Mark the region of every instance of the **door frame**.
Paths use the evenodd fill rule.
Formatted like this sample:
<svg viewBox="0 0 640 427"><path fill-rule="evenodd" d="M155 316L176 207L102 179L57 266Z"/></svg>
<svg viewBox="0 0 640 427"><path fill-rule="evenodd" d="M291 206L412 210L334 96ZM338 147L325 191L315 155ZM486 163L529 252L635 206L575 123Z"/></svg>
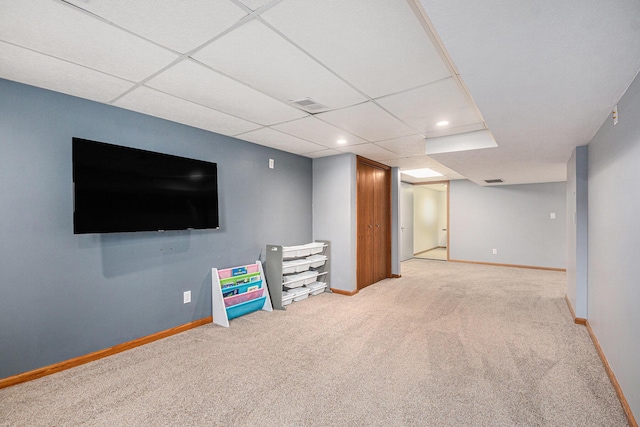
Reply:
<svg viewBox="0 0 640 427"><path fill-rule="evenodd" d="M400 226L398 247L399 245L399 259L401 263L414 257L414 203L415 193L413 184L402 180L400 184L398 206L399 204L399 226Z"/></svg>

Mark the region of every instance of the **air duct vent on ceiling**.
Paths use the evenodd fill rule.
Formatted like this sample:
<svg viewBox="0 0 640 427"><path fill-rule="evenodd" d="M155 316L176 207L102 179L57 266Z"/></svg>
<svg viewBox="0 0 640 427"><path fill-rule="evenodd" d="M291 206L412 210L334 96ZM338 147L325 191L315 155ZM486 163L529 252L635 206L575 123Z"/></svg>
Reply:
<svg viewBox="0 0 640 427"><path fill-rule="evenodd" d="M304 99L293 100L289 101L297 107L307 111L312 112L319 110L328 108L328 107L318 102L311 98L302 98Z"/></svg>
<svg viewBox="0 0 640 427"><path fill-rule="evenodd" d="M490 180L485 180L485 182L489 184L500 183L505 182L501 179L488 179Z"/></svg>

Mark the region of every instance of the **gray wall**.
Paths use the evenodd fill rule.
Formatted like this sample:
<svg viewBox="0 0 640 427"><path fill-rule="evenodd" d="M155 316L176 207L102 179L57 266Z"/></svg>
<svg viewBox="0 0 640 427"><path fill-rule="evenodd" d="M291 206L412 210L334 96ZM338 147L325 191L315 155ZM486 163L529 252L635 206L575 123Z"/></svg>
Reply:
<svg viewBox="0 0 640 427"><path fill-rule="evenodd" d="M640 120L640 78L636 78L618 104L619 123L614 127L611 119L607 119L588 146L588 207L589 213L588 236L588 320L621 387L636 418L640 416L640 315L638 308L640 300L640 263L638 259L638 247L640 243Z"/></svg>
<svg viewBox="0 0 640 427"><path fill-rule="evenodd" d="M586 319L587 315L587 280L588 256L587 249L588 229L587 155L588 149L586 145L575 148L567 165L567 289L567 296L574 309L576 317Z"/></svg>
<svg viewBox="0 0 640 427"><path fill-rule="evenodd" d="M298 244L312 240L311 207L312 165L309 159L109 106L11 82L0 79L0 277L0 379L102 349L211 315L210 269L250 263L263 256L266 244ZM71 137L79 137L204 160L218 163L221 225L220 230L212 230L76 235L72 233L72 190ZM192 304L182 304L182 292L192 290ZM268 169L268 158L275 158L275 170Z"/></svg>
<svg viewBox="0 0 640 427"><path fill-rule="evenodd" d="M357 158L352 153L313 159L313 230L314 240L331 240L331 259L330 284L331 288L352 292L357 289L357 263L356 200ZM399 200L400 182L399 168L392 168L391 193L392 198L391 207L391 274L400 274L400 208Z"/></svg>
<svg viewBox="0 0 640 427"><path fill-rule="evenodd" d="M332 288L353 292L356 288L356 157L353 153L313 159L313 238L319 240L327 240L331 242L331 261L330 284Z"/></svg>
<svg viewBox="0 0 640 427"><path fill-rule="evenodd" d="M466 180L450 181L450 259L505 264L558 268L566 268L566 186L564 182L558 183L495 186L483 187ZM556 220L549 219L552 212L556 214ZM499 252L495 255L491 254L494 248Z"/></svg>

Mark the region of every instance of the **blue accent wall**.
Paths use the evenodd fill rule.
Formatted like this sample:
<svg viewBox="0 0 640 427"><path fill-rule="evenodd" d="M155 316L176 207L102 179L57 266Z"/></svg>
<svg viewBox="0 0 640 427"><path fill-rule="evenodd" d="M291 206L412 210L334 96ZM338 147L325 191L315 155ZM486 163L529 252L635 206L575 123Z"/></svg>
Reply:
<svg viewBox="0 0 640 427"><path fill-rule="evenodd" d="M263 258L266 244L296 245L312 241L312 163L310 159L118 108L0 79L0 379L79 356L206 317L211 315L210 269L251 263ZM76 235L72 233L73 206L71 149L72 136L208 161L217 163L221 227L217 230L206 230ZM182 293L191 289L193 302L183 305ZM268 169L269 158L275 159L275 169Z"/></svg>

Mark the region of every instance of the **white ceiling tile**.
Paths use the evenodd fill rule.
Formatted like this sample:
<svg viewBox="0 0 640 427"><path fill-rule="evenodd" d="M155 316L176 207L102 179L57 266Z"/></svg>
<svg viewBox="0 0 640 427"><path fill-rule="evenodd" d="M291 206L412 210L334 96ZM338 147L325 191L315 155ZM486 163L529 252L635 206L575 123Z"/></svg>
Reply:
<svg viewBox="0 0 640 427"><path fill-rule="evenodd" d="M331 148L337 148L352 145L366 143L367 141L340 129L330 124L320 120L313 116L272 126L271 127L282 132ZM338 143L337 140L345 140L346 143Z"/></svg>
<svg viewBox="0 0 640 427"><path fill-rule="evenodd" d="M379 161L383 161L403 157L376 145L372 143L366 143L368 144L363 144L345 147L339 150L343 152L349 152L361 156L365 157L372 160Z"/></svg>
<svg viewBox="0 0 640 427"><path fill-rule="evenodd" d="M133 86L133 83L84 67L26 49L2 42L0 42L0 78L6 79L100 102L107 103ZM41 72L46 69L46 73Z"/></svg>
<svg viewBox="0 0 640 427"><path fill-rule="evenodd" d="M467 179L466 177L454 171L449 175L446 176L451 180L460 180Z"/></svg>
<svg viewBox="0 0 640 427"><path fill-rule="evenodd" d="M313 111L318 112L353 105L367 100L367 99L297 48L258 20L253 20L230 32L195 54L194 58L261 91L285 102L306 98L312 98L327 107Z"/></svg>
<svg viewBox="0 0 640 427"><path fill-rule="evenodd" d="M222 134L231 136L257 129L261 126L218 111L145 87L139 87L118 100L113 104L116 106L144 113L150 115Z"/></svg>
<svg viewBox="0 0 640 427"><path fill-rule="evenodd" d="M415 169L428 168L441 174L443 176L430 178L416 178L403 174L402 180L408 182L415 182L438 181L450 179L460 179L460 175L456 172L433 159L428 156L421 156L419 157L415 157L398 159L386 161L384 163L392 167L399 167L401 171Z"/></svg>
<svg viewBox="0 0 640 427"><path fill-rule="evenodd" d="M184 60L147 82L146 85L193 102L254 122L264 125L270 125L307 116L304 112L272 98L236 81L222 75L190 60Z"/></svg>
<svg viewBox="0 0 640 427"><path fill-rule="evenodd" d="M450 76L449 72L406 0L359 0L343 1L285 0L264 13L262 17L308 52L355 86L373 98L397 92L428 83Z"/></svg>
<svg viewBox="0 0 640 427"><path fill-rule="evenodd" d="M402 137L383 141L376 142L376 145L380 146L388 150L405 157L425 156L425 138L419 134Z"/></svg>
<svg viewBox="0 0 640 427"><path fill-rule="evenodd" d="M390 159L384 162L390 166L408 170L410 169L429 168L434 169L440 164L426 155L421 156L412 157L408 158L406 157L395 159Z"/></svg>
<svg viewBox="0 0 640 427"><path fill-rule="evenodd" d="M237 138L276 149L293 153L298 154L310 153L325 150L325 147L282 133L270 128L262 128L257 130L239 135L236 136Z"/></svg>
<svg viewBox="0 0 640 427"><path fill-rule="evenodd" d="M415 134L416 131L407 126L372 102L369 102L343 109L319 114L315 116L320 119L371 142L385 140Z"/></svg>
<svg viewBox="0 0 640 427"><path fill-rule="evenodd" d="M470 159L465 153L448 154L447 158L459 157L469 163L459 170L475 182L482 183L484 178L497 177L481 173L484 168L503 178L516 178L512 183L552 181L562 177L562 167L575 147L589 142L640 69L640 2L632 0L610 2L599 0L568 1L538 0L531 2L492 0L477 2L465 0L420 0L481 111L486 123L500 145L497 149L487 150L486 157Z"/></svg>
<svg viewBox="0 0 640 427"><path fill-rule="evenodd" d="M424 135L427 138L432 138L451 135L469 132L486 129L485 125L482 123L477 123L453 128L449 127L439 130L429 132L425 132Z"/></svg>
<svg viewBox="0 0 640 427"><path fill-rule="evenodd" d="M163 0L138 0L134 1L118 0L67 0L68 2L129 30L143 37L147 38L171 49L184 53L199 46L230 27L247 13L230 1L191 0L187 1Z"/></svg>
<svg viewBox="0 0 640 427"><path fill-rule="evenodd" d="M449 178L454 179L459 179L464 178L459 174L451 169L439 163L431 167L434 170Z"/></svg>
<svg viewBox="0 0 640 427"><path fill-rule="evenodd" d="M9 7L4 5L0 14L0 40L38 51L126 79L138 81L152 74L178 58L176 54L133 35L118 29L69 5L52 1L25 0L11 3Z"/></svg>
<svg viewBox="0 0 640 427"><path fill-rule="evenodd" d="M435 124L441 121L447 121L450 128L473 124L481 123L482 121L476 110L451 77L431 84L404 92L377 99L376 102L406 123L424 133L441 129Z"/></svg>
<svg viewBox="0 0 640 427"><path fill-rule="evenodd" d="M401 174L401 181L403 182L415 184L435 183L450 180L451 178L445 175L441 176L434 177L428 178L418 178L405 174Z"/></svg>
<svg viewBox="0 0 640 427"><path fill-rule="evenodd" d="M261 7L270 2L272 0L240 0L241 3L253 10L256 10Z"/></svg>
<svg viewBox="0 0 640 427"><path fill-rule="evenodd" d="M453 135L442 137L425 139L425 152L430 155L443 153L447 153L499 147L498 146L492 134L489 130L482 130L466 133Z"/></svg>
<svg viewBox="0 0 640 427"><path fill-rule="evenodd" d="M343 154L345 154L341 152L336 150L331 149L327 149L325 150L317 151L303 154L305 157L314 158L326 157Z"/></svg>

